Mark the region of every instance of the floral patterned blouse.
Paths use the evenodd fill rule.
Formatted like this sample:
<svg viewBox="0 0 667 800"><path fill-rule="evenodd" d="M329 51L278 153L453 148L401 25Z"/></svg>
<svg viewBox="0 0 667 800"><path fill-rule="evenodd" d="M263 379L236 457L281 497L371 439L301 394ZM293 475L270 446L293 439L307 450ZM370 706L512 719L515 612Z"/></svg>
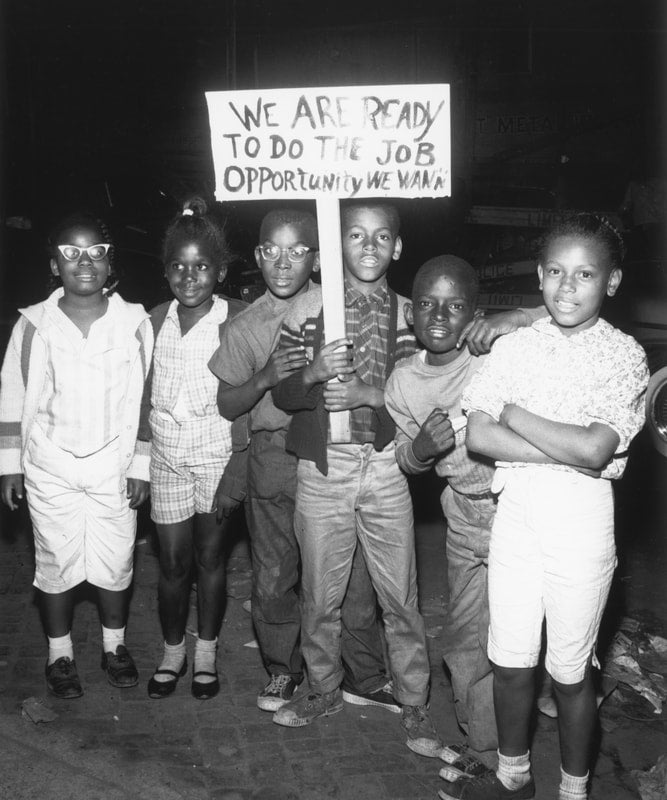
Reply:
<svg viewBox="0 0 667 800"><path fill-rule="evenodd" d="M644 401L649 375L645 353L635 340L601 319L589 328L566 337L547 317L498 340L480 370L463 393L462 405L467 412L482 411L497 421L505 404L515 404L533 413L558 422L584 426L597 422L612 428L618 434L620 441L616 453L600 476L609 479L620 478L627 462L627 451L631 441L641 429L645 421ZM573 470L567 465L549 465L550 468Z"/></svg>

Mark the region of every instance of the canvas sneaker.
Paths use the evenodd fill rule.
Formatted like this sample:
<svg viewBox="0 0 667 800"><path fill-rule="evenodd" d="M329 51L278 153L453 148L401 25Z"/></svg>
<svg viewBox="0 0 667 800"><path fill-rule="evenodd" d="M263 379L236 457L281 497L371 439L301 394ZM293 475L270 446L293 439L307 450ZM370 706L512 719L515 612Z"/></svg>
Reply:
<svg viewBox="0 0 667 800"><path fill-rule="evenodd" d="M406 744L413 752L426 757L439 757L443 744L433 725L426 705L411 706L405 705L402 708L402 725L408 736Z"/></svg>
<svg viewBox="0 0 667 800"><path fill-rule="evenodd" d="M257 705L260 710L274 712L290 701L298 685L295 680L288 675L282 674L280 675L272 675L269 682L260 693L257 698Z"/></svg>
<svg viewBox="0 0 667 800"><path fill-rule="evenodd" d="M335 691L326 693L307 693L287 703L277 710L273 716L273 722L280 725L290 727L301 727L309 724L318 717L329 716L339 712L343 709L343 702L340 690L336 689Z"/></svg>
<svg viewBox="0 0 667 800"><path fill-rule="evenodd" d="M396 701L393 696L393 684L389 680L385 685L374 691L369 693L356 692L349 689L343 689L342 694L343 700L351 704L362 706L373 706L385 709L394 713L401 713L401 706Z"/></svg>
<svg viewBox="0 0 667 800"><path fill-rule="evenodd" d="M453 744L443 747L439 755L440 759L445 762L445 766L439 772L440 777L447 781L452 782L463 776L473 777L494 771L472 754L466 744Z"/></svg>

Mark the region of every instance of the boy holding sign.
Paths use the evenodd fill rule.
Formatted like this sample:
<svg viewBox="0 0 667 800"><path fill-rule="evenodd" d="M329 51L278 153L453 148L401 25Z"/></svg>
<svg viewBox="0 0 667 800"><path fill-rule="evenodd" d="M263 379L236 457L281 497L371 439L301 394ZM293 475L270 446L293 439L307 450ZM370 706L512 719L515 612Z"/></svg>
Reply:
<svg viewBox="0 0 667 800"><path fill-rule="evenodd" d="M281 335L281 347L304 347L309 363L280 381L272 390L276 406L294 414L287 438L287 448L298 456L295 527L302 558L302 649L310 680L310 690L283 706L272 717L278 725L302 726L343 709L340 611L351 571L355 549L360 544L382 609L395 697L402 706L402 722L410 749L424 756L437 757L443 746L426 709L430 673L423 620L418 607L412 507L407 482L396 461L393 442L394 426L384 406L384 385L396 361L415 352L415 341L404 322L403 308L407 300L388 289L386 275L392 260L399 259L402 246L398 215L394 208L378 201L362 201L344 207L342 218L343 262L345 287L345 316L348 337L323 345L322 293L316 289L296 299L287 313ZM328 444L328 412L350 410L351 444Z"/></svg>
<svg viewBox="0 0 667 800"><path fill-rule="evenodd" d="M250 536L253 572L252 616L262 658L271 679L256 698L259 709L274 712L289 700L303 679L303 662L299 645L301 625L297 588L299 577L299 551L294 535L294 498L296 490L296 458L285 450L285 439L290 417L275 407L269 390L280 380L307 364L302 346L277 347L282 321L296 300L316 289L309 277L319 269L317 222L312 214L294 209L277 209L268 213L262 222L255 257L267 286L266 293L228 323L219 347L208 365L220 381L218 401L221 414L231 420L249 411L251 431L248 468L248 494L245 505ZM346 691L354 703L400 711L387 686L380 627L377 620L376 601L362 554L359 549L343 607L343 652L346 674Z"/></svg>

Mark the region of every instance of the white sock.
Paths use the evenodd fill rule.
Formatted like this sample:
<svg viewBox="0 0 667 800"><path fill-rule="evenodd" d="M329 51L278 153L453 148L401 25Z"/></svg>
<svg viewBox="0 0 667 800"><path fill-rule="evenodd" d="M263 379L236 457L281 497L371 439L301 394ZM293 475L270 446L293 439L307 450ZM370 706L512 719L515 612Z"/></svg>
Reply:
<svg viewBox="0 0 667 800"><path fill-rule="evenodd" d="M585 776L573 776L565 772L561 765L561 780L559 790L558 800L587 800L587 786L589 775L588 771Z"/></svg>
<svg viewBox="0 0 667 800"><path fill-rule="evenodd" d="M217 637L213 640L204 640L197 637L195 643L194 664L193 673L205 672L212 673L216 673ZM214 682L215 676L202 675L204 676L197 676L197 682L204 683Z"/></svg>
<svg viewBox="0 0 667 800"><path fill-rule="evenodd" d="M114 629L110 629L102 626L103 651L106 653L110 652L115 655L118 644L119 645L125 645L125 627Z"/></svg>
<svg viewBox="0 0 667 800"><path fill-rule="evenodd" d="M166 669L170 670L178 675L183 667L186 655L185 636L178 645L169 645L165 640L164 645L164 652L163 659L158 669ZM155 673L153 677L156 682L168 682L173 680L173 676Z"/></svg>
<svg viewBox="0 0 667 800"><path fill-rule="evenodd" d="M66 657L72 660L74 656L73 651L73 645L70 631L65 636L57 637L47 637L49 646L47 662L48 666L52 664L61 657Z"/></svg>
<svg viewBox="0 0 667 800"><path fill-rule="evenodd" d="M498 751L498 767L497 776L500 782L509 790L516 790L527 784L530 779L530 751L526 752L525 754L513 757L504 755Z"/></svg>

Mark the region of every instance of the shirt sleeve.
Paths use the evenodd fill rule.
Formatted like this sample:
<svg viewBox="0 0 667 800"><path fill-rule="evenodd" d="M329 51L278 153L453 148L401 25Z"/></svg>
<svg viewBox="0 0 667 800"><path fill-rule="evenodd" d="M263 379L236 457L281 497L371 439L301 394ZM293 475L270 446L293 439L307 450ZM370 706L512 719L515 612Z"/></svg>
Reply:
<svg viewBox="0 0 667 800"><path fill-rule="evenodd" d="M591 420L607 425L618 434L620 440L617 452L623 452L627 450L632 440L643 427L645 420L645 395L649 379L649 373L646 356L642 348L632 340L627 346L615 351L613 361L608 372L609 376L605 383L596 394L593 406L590 413Z"/></svg>
<svg viewBox="0 0 667 800"><path fill-rule="evenodd" d="M217 378L231 386L236 387L243 385L254 375L257 370L256 357L247 334L234 319L230 319L224 329L221 338L220 344L208 363L209 368Z"/></svg>
<svg viewBox="0 0 667 800"><path fill-rule="evenodd" d="M396 458L400 468L411 475L426 472L434 465L434 458L424 463L415 457L412 447L412 443L420 431L420 426L411 414L401 389L400 373L393 372L388 379L385 389L385 405L388 412L394 421L396 426L395 440L396 450Z"/></svg>
<svg viewBox="0 0 667 800"><path fill-rule="evenodd" d="M514 334L510 334L495 342L491 351L462 394L462 408L468 413L476 411L484 412L497 421L505 405L511 401L510 388L508 378L517 370L512 358L513 352L512 343L514 339Z"/></svg>
<svg viewBox="0 0 667 800"><path fill-rule="evenodd" d="M26 327L25 317L20 317L13 330L3 363L0 381L0 475L15 474L22 473L21 460L21 423L25 393L21 364L22 341Z"/></svg>

